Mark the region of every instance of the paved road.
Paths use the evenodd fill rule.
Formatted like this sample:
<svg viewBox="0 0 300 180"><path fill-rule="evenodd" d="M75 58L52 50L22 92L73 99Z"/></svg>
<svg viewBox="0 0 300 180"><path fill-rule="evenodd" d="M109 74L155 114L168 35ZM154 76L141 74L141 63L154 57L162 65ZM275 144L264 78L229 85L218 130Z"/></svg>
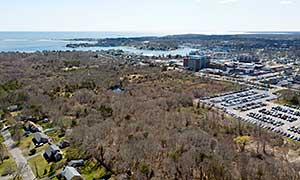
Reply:
<svg viewBox="0 0 300 180"><path fill-rule="evenodd" d="M7 175L9 176L5 176L3 177L2 175L1 180L9 180L13 179L13 175Z"/></svg>
<svg viewBox="0 0 300 180"><path fill-rule="evenodd" d="M4 144L5 144L9 152L13 157L18 167L18 169L22 169L21 173L22 175L23 180L32 180L36 179L32 170L28 164L26 159L23 155L21 150L17 147L16 148L15 143L12 139L11 135L7 129L6 131L2 132L1 133L5 140Z"/></svg>

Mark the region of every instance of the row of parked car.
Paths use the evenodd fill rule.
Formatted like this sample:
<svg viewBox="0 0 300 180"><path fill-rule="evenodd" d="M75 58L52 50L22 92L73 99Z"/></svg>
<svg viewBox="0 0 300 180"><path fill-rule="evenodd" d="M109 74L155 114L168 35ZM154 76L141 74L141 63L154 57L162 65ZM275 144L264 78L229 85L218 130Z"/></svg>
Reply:
<svg viewBox="0 0 300 180"><path fill-rule="evenodd" d="M246 111L259 108L266 106L267 105L261 102L256 102L258 103L254 102L250 102L252 103L249 103L235 107L234 110Z"/></svg>
<svg viewBox="0 0 300 180"><path fill-rule="evenodd" d="M261 99L268 97L270 96L267 94L259 94L257 95L244 98L238 99L227 101L226 102L221 104L222 105L226 107L233 106L245 103L247 103Z"/></svg>
<svg viewBox="0 0 300 180"><path fill-rule="evenodd" d="M288 131L294 132L295 133L300 134L300 127L294 126L292 126L288 128Z"/></svg>
<svg viewBox="0 0 300 180"><path fill-rule="evenodd" d="M254 113L252 112L246 115L262 122L270 124L276 127L280 127L280 126L284 125L284 123L280 121L274 120L273 118L269 117L266 116L258 113Z"/></svg>
<svg viewBox="0 0 300 180"><path fill-rule="evenodd" d="M295 141L300 141L300 137L296 136L293 135L289 133L284 131L285 130L278 129L278 127L277 126L273 126L273 127L256 121L257 120L252 120L248 119L246 121L255 125L257 125L263 128L274 132L278 134L286 137L291 139ZM282 123L284 124L285 123L281 122Z"/></svg>
<svg viewBox="0 0 300 180"><path fill-rule="evenodd" d="M244 89L243 89L236 91L227 92L225 93L212 96L204 97L200 99L205 100L213 98L221 97L230 95L238 93L240 93L251 90L251 88L246 88Z"/></svg>
<svg viewBox="0 0 300 180"><path fill-rule="evenodd" d="M289 138L295 141L300 141L300 137L296 136L293 135L282 130L278 129L274 130L273 131L281 135Z"/></svg>
<svg viewBox="0 0 300 180"><path fill-rule="evenodd" d="M275 110L268 110L264 108L264 109L259 110L259 112L264 114L279 118L286 121L290 122L294 122L297 121L297 118L294 117L290 115L287 115L283 113L281 113Z"/></svg>
<svg viewBox="0 0 300 180"><path fill-rule="evenodd" d="M277 128L279 127L273 126L273 127L269 125L263 123L259 121L250 119L240 118L238 118L244 121L252 124L274 132L279 134L280 135L281 135L296 141L300 141L300 137L295 136L291 134L280 129ZM282 121L281 123L283 123Z"/></svg>
<svg viewBox="0 0 300 180"><path fill-rule="evenodd" d="M300 111L294 110L287 107L277 106L276 107L272 107L272 110L276 110L279 111L293 115L298 116L300 117Z"/></svg>
<svg viewBox="0 0 300 180"><path fill-rule="evenodd" d="M248 118L244 118L238 115L232 114L230 114L234 117L245 122L258 126L264 128L271 128L275 129L275 127L271 127L268 125L264 124L264 123L257 120Z"/></svg>
<svg viewBox="0 0 300 180"><path fill-rule="evenodd" d="M242 117L237 114L234 113L227 110L223 107L215 106L218 108L226 113L227 113L235 118L236 118L239 120L252 124L263 128L274 132L291 139L296 141L300 141L300 137L295 136L289 133L282 130L278 129L278 125L279 127L285 124L283 123L285 122L277 121L276 121L270 117L266 117L262 119L262 121L253 117L250 116L248 116L252 118L246 118ZM202 101L208 105L213 106L214 106L214 104L210 102L208 102ZM268 125L270 124L274 125L272 126ZM269 124L265 124L268 123L269 121ZM259 117L258 115L257 117ZM262 115L261 116L262 118Z"/></svg>
<svg viewBox="0 0 300 180"><path fill-rule="evenodd" d="M258 92L254 91L243 91L243 92L232 94L233 95L223 97L217 100L213 100L212 102L216 103L225 102L229 102L233 101L232 102L241 98L243 98L251 96L258 94Z"/></svg>
<svg viewBox="0 0 300 180"><path fill-rule="evenodd" d="M300 107L295 105L293 105L285 104L284 106L292 108L299 110L300 110Z"/></svg>

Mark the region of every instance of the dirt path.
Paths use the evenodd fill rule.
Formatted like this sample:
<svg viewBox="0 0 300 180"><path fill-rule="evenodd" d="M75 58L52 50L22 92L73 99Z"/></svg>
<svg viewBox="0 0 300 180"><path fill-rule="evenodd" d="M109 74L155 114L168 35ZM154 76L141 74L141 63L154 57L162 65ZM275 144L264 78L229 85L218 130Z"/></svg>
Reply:
<svg viewBox="0 0 300 180"><path fill-rule="evenodd" d="M5 144L9 152L13 157L18 167L18 169L21 169L21 172L23 180L32 180L36 179L32 171L32 170L28 164L26 159L23 155L21 150L17 147L16 147L15 143L12 139L10 132L7 130L2 132L1 133L5 140L4 144Z"/></svg>

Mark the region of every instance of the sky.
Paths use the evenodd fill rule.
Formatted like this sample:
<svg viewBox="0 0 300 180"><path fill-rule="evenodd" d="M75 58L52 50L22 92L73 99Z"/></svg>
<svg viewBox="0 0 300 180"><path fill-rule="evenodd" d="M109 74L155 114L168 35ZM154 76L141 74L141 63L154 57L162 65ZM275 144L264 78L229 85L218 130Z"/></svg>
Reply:
<svg viewBox="0 0 300 180"><path fill-rule="evenodd" d="M234 32L257 31L300 31L300 0L0 0L0 31L118 31L164 33L192 33L209 32L213 33Z"/></svg>

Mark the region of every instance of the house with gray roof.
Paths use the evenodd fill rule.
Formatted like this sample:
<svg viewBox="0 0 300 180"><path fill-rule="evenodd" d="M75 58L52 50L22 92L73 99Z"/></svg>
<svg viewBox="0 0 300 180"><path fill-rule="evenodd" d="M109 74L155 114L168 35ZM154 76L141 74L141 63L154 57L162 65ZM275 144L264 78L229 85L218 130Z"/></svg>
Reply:
<svg viewBox="0 0 300 180"><path fill-rule="evenodd" d="M39 132L37 132L36 134L35 132L33 139L32 140L36 145L39 144L44 143L42 144L48 143L49 139L49 137L43 133Z"/></svg>
<svg viewBox="0 0 300 180"><path fill-rule="evenodd" d="M53 144L49 146L45 151L44 155L45 159L49 162L53 161L55 162L60 161L63 157L63 155L61 151L57 145Z"/></svg>
<svg viewBox="0 0 300 180"><path fill-rule="evenodd" d="M70 160L72 161L68 162L68 166L73 167L77 167L85 165L84 164L84 160L83 159L79 159L77 160Z"/></svg>
<svg viewBox="0 0 300 180"><path fill-rule="evenodd" d="M66 166L62 172L62 177L66 180L84 180L82 176L80 174L74 167Z"/></svg>

